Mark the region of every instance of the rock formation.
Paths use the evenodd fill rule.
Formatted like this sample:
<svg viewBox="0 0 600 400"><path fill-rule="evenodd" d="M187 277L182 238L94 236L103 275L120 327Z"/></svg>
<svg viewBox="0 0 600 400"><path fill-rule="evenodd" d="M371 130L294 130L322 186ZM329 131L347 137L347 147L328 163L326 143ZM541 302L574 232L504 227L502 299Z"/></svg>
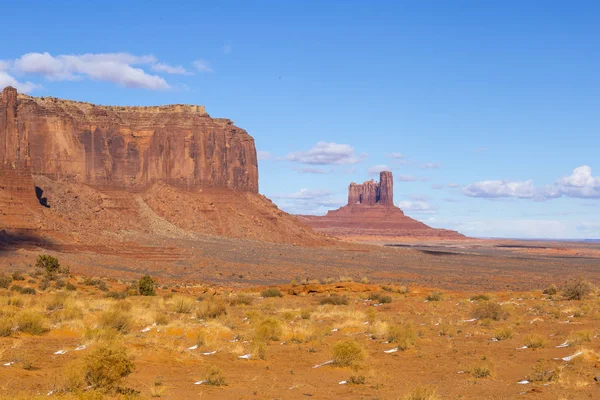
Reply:
<svg viewBox="0 0 600 400"><path fill-rule="evenodd" d="M353 182L349 185L348 192L348 205L357 204L374 205L378 204L385 205L393 205L393 179L391 171L382 171L380 174L380 181L376 182L372 180L359 184Z"/></svg>
<svg viewBox="0 0 600 400"><path fill-rule="evenodd" d="M386 237L407 237L423 239L461 239L465 237L454 231L432 228L405 215L403 211L393 204L393 180L392 173L388 171L380 172L380 182L367 181L362 184L350 183L348 190L348 204L336 210L331 210L324 216L311 216L303 215L298 217L318 232L326 233L334 236L345 237L375 237L379 238Z"/></svg>
<svg viewBox="0 0 600 400"><path fill-rule="evenodd" d="M33 174L96 186L140 190L158 181L182 188L225 187L239 191L258 192L258 171L256 151L253 138L245 131L233 125L229 119L212 119L201 106L175 105L152 107L110 107L53 98L36 98L20 94L14 88L6 87L0 96L0 164L27 167Z"/></svg>

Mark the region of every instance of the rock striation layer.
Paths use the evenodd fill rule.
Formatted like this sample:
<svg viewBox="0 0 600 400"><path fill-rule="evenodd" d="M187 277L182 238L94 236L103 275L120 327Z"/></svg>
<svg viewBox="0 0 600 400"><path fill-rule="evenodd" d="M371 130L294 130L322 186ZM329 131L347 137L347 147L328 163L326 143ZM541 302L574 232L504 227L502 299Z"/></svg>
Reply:
<svg viewBox="0 0 600 400"><path fill-rule="evenodd" d="M47 97L37 98L19 94L14 88L6 87L0 95L0 164L27 167L33 174L95 186L139 190L157 182L163 182L180 188L193 189L203 187L226 187L237 191L258 192L258 169L256 151L253 138L245 131L233 125L229 119L212 119L202 106L174 105L151 107L120 107L102 106Z"/></svg>
<svg viewBox="0 0 600 400"><path fill-rule="evenodd" d="M402 210L393 204L393 180L392 173L388 171L380 172L380 182L367 181L362 184L350 183L348 190L348 204L336 210L331 210L324 216L313 216L303 215L298 217L304 222L318 232L340 237L361 237L365 238L372 237L383 238L388 237L406 237L422 239L461 239L466 238L457 232L449 230L432 228L421 222L406 216Z"/></svg>

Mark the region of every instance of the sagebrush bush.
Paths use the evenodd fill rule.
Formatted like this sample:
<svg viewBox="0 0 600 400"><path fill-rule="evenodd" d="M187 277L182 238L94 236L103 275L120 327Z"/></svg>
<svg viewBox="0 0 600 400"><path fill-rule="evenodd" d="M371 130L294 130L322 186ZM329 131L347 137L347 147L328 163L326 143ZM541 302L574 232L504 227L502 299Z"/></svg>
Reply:
<svg viewBox="0 0 600 400"><path fill-rule="evenodd" d="M372 293L368 296L369 300L375 301L382 304L387 304L392 302L392 297L387 295L383 295L379 293Z"/></svg>
<svg viewBox="0 0 600 400"><path fill-rule="evenodd" d="M198 306L197 317L201 319L213 319L223 315L227 314L227 307L225 301L214 297L209 297Z"/></svg>
<svg viewBox="0 0 600 400"><path fill-rule="evenodd" d="M156 294L155 287L155 283L151 276L147 275L145 275L139 280L138 285L138 290L140 295L145 296L155 296Z"/></svg>
<svg viewBox="0 0 600 400"><path fill-rule="evenodd" d="M115 330L121 333L126 333L130 331L131 327L131 317L123 311L116 309L106 311L100 315L98 323L101 328L110 328Z"/></svg>
<svg viewBox="0 0 600 400"><path fill-rule="evenodd" d="M187 314L191 313L194 308L195 304L195 300L185 297L175 297L173 301L173 308L174 312L181 314Z"/></svg>
<svg viewBox="0 0 600 400"><path fill-rule="evenodd" d="M489 301L490 299L489 295L485 294L477 294L479 295L475 295L470 298L471 301Z"/></svg>
<svg viewBox="0 0 600 400"><path fill-rule="evenodd" d="M495 321L499 321L508 317L508 312L499 304L495 302L491 301L483 301L482 303L478 304L475 308L473 312L473 317L480 319L490 319Z"/></svg>
<svg viewBox="0 0 600 400"><path fill-rule="evenodd" d="M15 284L11 286L10 285L10 290L19 293L21 293L23 289L23 286Z"/></svg>
<svg viewBox="0 0 600 400"><path fill-rule="evenodd" d="M12 335L12 327L13 327L11 319L7 317L0 317L0 337L8 337Z"/></svg>
<svg viewBox="0 0 600 400"><path fill-rule="evenodd" d="M531 334L526 337L524 341L524 344L529 348L535 349L542 348L545 346L545 340L540 336L536 334Z"/></svg>
<svg viewBox="0 0 600 400"><path fill-rule="evenodd" d="M88 385L92 385L95 389L111 389L116 387L122 379L132 373L135 369L135 365L131 356L127 353L127 349L122 345L115 342L99 343L85 359L85 379Z"/></svg>
<svg viewBox="0 0 600 400"><path fill-rule="evenodd" d="M37 293L35 289L30 287L26 287L21 290L22 295L23 294L30 295L35 295Z"/></svg>
<svg viewBox="0 0 600 400"><path fill-rule="evenodd" d="M21 332L28 333L32 335L40 335L44 333L48 330L45 318L39 313L32 310L25 310L17 315L16 320L16 324Z"/></svg>
<svg viewBox="0 0 600 400"><path fill-rule="evenodd" d="M253 304L254 298L251 296L243 294L239 294L241 295L238 295L233 298L229 299L229 304L232 306L244 305L248 306Z"/></svg>
<svg viewBox="0 0 600 400"><path fill-rule="evenodd" d="M255 330L255 339L259 340L268 341L275 341L279 340L283 334L283 330L282 323L278 320L272 317L268 317L260 322L260 323Z"/></svg>
<svg viewBox="0 0 600 400"><path fill-rule="evenodd" d="M262 291L261 295L264 297L268 298L269 297L283 297L283 295L280 290L279 288L269 288Z"/></svg>
<svg viewBox="0 0 600 400"><path fill-rule="evenodd" d="M12 277L9 276L4 274L0 274L0 288L4 289L8 289L9 288L11 283L12 283Z"/></svg>
<svg viewBox="0 0 600 400"><path fill-rule="evenodd" d="M582 300L594 291L594 287L589 281L582 279L577 279L575 280L571 280L565 283L562 288L563 296L568 300Z"/></svg>
<svg viewBox="0 0 600 400"><path fill-rule="evenodd" d="M324 298L320 301L321 306L322 305L327 305L325 304L336 305L347 305L348 303L348 298L345 296L340 296L336 294L333 294L329 296Z"/></svg>
<svg viewBox="0 0 600 400"><path fill-rule="evenodd" d="M24 275L19 271L14 271L12 274L12 280L17 281L24 281L25 279Z"/></svg>
<svg viewBox="0 0 600 400"><path fill-rule="evenodd" d="M434 292L430 293L426 299L426 300L431 301L440 301L442 300L442 296L441 293L437 292Z"/></svg>
<svg viewBox="0 0 600 400"><path fill-rule="evenodd" d="M495 332L495 338L499 340L504 340L512 338L513 332L512 328L508 326L503 326L505 327L499 327Z"/></svg>
<svg viewBox="0 0 600 400"><path fill-rule="evenodd" d="M543 290L543 294L550 295L554 295L558 293L558 288L555 284L551 284L551 285L547 287Z"/></svg>
<svg viewBox="0 0 600 400"><path fill-rule="evenodd" d="M348 380L348 383L358 385L365 384L366 382L366 378L364 375L360 375L356 376L352 375Z"/></svg>
<svg viewBox="0 0 600 400"><path fill-rule="evenodd" d="M216 386L220 387L221 386L227 386L227 382L225 377L221 369L213 365L212 365L207 368L205 375L205 380L207 385Z"/></svg>
<svg viewBox="0 0 600 400"><path fill-rule="evenodd" d="M387 340L392 343L396 343L399 350L403 351L408 349L413 346L416 340L416 332L411 324L406 324L402 325L392 325L388 327L387 336Z"/></svg>
<svg viewBox="0 0 600 400"><path fill-rule="evenodd" d="M351 339L347 339L335 343L332 347L333 360L335 365L344 367L348 366L352 366L357 364L364 360L365 356L365 352L361 345L357 342Z"/></svg>
<svg viewBox="0 0 600 400"><path fill-rule="evenodd" d="M491 376L491 369L488 365L484 364L482 365L477 365L471 368L471 375L475 378L487 378Z"/></svg>

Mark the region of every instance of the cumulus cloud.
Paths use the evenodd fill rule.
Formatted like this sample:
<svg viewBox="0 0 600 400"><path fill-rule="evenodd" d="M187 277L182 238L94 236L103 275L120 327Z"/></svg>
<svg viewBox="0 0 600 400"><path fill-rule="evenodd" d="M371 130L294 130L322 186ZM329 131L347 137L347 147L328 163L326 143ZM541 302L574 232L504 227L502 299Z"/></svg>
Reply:
<svg viewBox="0 0 600 400"><path fill-rule="evenodd" d="M7 86L11 86L16 88L20 92L25 93L29 93L37 89L41 88L41 86L28 81L24 82L19 81L15 78L4 71L0 70L0 90Z"/></svg>
<svg viewBox="0 0 600 400"><path fill-rule="evenodd" d="M320 165L330 165L355 164L363 160L366 156L365 154L357 155L355 152L353 147L347 144L339 144L332 142L328 142L320 141L313 148L307 151L295 152L291 153L286 156L286 159L293 162L297 162L305 164Z"/></svg>
<svg viewBox="0 0 600 400"><path fill-rule="evenodd" d="M402 201L398 202L398 207L402 209L402 210L406 212L428 214L432 214L436 213L438 208L423 200L413 200L409 201Z"/></svg>
<svg viewBox="0 0 600 400"><path fill-rule="evenodd" d="M257 157L259 161L266 160L268 160L272 158L272 154L270 152L266 151L259 150L258 152L257 150Z"/></svg>
<svg viewBox="0 0 600 400"><path fill-rule="evenodd" d="M213 72L213 70L209 63L206 60L198 59L193 62L194 67L200 72L206 73Z"/></svg>
<svg viewBox="0 0 600 400"><path fill-rule="evenodd" d="M180 66L172 66L168 64L164 63L157 63L152 65L152 70L159 72L163 72L168 74L191 75L191 73L187 71L184 67Z"/></svg>
<svg viewBox="0 0 600 400"><path fill-rule="evenodd" d="M303 167L301 168L297 168L295 169L296 171L301 173L316 174L326 174L327 172L326 170L322 168L312 167Z"/></svg>
<svg viewBox="0 0 600 400"><path fill-rule="evenodd" d="M80 80L86 78L95 80L112 82L125 87L159 90L169 89L170 85L160 76L147 73L138 65L157 65L155 56L149 55L138 56L126 53L108 53L69 55L60 55L54 56L47 52L43 53L27 53L12 61L4 61L4 64L8 64L9 70L18 75L39 75L51 81Z"/></svg>
<svg viewBox="0 0 600 400"><path fill-rule="evenodd" d="M562 197L566 197L592 199L596 199L600 198L600 177L593 176L591 167L584 165L574 169L571 175L556 180L553 184L542 187L536 187L531 180L523 181L491 180L476 182L466 186L462 189L464 194L471 197L492 198L499 198L503 197L508 198L533 199L539 201Z"/></svg>
<svg viewBox="0 0 600 400"><path fill-rule="evenodd" d="M391 170L389 166L380 164L381 165L375 165L369 168L368 169L367 171L369 175L378 175L383 171L389 171Z"/></svg>

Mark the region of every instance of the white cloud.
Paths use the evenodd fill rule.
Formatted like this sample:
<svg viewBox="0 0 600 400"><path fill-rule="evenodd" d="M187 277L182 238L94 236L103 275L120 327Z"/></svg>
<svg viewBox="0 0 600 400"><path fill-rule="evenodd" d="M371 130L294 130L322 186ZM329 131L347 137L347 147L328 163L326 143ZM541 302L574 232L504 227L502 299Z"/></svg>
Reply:
<svg viewBox="0 0 600 400"><path fill-rule="evenodd" d="M267 151L263 151L259 150L258 152L257 150L257 157L259 161L262 160L268 160L272 158L272 154L271 153Z"/></svg>
<svg viewBox="0 0 600 400"><path fill-rule="evenodd" d="M402 201L398 202L398 207L402 209L402 210L406 212L428 214L432 214L436 213L438 208L430 204L426 201L422 200L416 200L412 201Z"/></svg>
<svg viewBox="0 0 600 400"><path fill-rule="evenodd" d="M330 165L355 164L363 160L366 156L365 154L357 155L354 150L353 147L347 144L339 144L332 142L326 142L320 141L312 149L302 152L294 152L287 155L286 159L290 161L315 165Z"/></svg>
<svg viewBox="0 0 600 400"><path fill-rule="evenodd" d="M395 159L403 159L406 157L402 154L397 152L393 152L389 154L388 153L388 157Z"/></svg>
<svg viewBox="0 0 600 400"><path fill-rule="evenodd" d="M536 187L531 180L524 181L490 180L472 183L463 188L463 193L468 196L472 197L493 198L515 198L541 200L547 200L560 197L584 198L595 199L600 198L600 177L593 176L591 167L584 165L574 169L571 175L559 179L552 184L544 187Z"/></svg>
<svg viewBox="0 0 600 400"><path fill-rule="evenodd" d="M406 175L402 174L400 175L394 176L394 180L397 181L407 182L424 181L428 180L428 178L424 177L418 177L410 175Z"/></svg>
<svg viewBox="0 0 600 400"><path fill-rule="evenodd" d="M28 53L11 62L11 70L18 74L29 75L27 74L40 75L49 80L56 81L87 79L112 82L125 87L159 90L169 89L170 85L160 76L149 74L142 69L133 65L148 65L156 63L156 57L149 55L137 56L126 53L107 53L71 55L61 55L53 56L49 53Z"/></svg>
<svg viewBox="0 0 600 400"><path fill-rule="evenodd" d="M0 70L0 90L8 86L11 86L15 88L20 92L25 93L29 93L37 89L41 88L41 86L28 81L24 82L19 81L4 71Z"/></svg>
<svg viewBox="0 0 600 400"><path fill-rule="evenodd" d="M310 167L303 167L301 168L297 168L295 169L296 171L301 173L316 174L326 174L327 172L326 170L322 168Z"/></svg>
<svg viewBox="0 0 600 400"><path fill-rule="evenodd" d="M288 212L295 214L323 214L328 210L338 208L345 204L345 200L333 197L333 193L328 190L314 190L304 188L295 193L287 194L281 194L270 196L277 201L279 207Z"/></svg>
<svg viewBox="0 0 600 400"><path fill-rule="evenodd" d="M378 175L383 171L389 171L391 170L389 166L379 164L381 165L375 165L369 168L368 169L367 171L369 175Z"/></svg>
<svg viewBox="0 0 600 400"><path fill-rule="evenodd" d="M183 67L181 66L172 66L168 64L164 63L157 63L152 65L152 70L159 72L164 72L168 74L190 75L192 74Z"/></svg>
<svg viewBox="0 0 600 400"><path fill-rule="evenodd" d="M290 199L301 199L308 200L308 199L312 200L321 198L325 198L331 196L332 192L328 190L313 190L304 188L295 193L289 194L284 194L274 195L273 198Z"/></svg>
<svg viewBox="0 0 600 400"><path fill-rule="evenodd" d="M440 163L434 162L429 162L422 165L421 166L422 169L437 169L441 167Z"/></svg>
<svg viewBox="0 0 600 400"><path fill-rule="evenodd" d="M206 73L213 72L213 70L209 63L206 60L198 59L193 62L194 67L200 72Z"/></svg>

